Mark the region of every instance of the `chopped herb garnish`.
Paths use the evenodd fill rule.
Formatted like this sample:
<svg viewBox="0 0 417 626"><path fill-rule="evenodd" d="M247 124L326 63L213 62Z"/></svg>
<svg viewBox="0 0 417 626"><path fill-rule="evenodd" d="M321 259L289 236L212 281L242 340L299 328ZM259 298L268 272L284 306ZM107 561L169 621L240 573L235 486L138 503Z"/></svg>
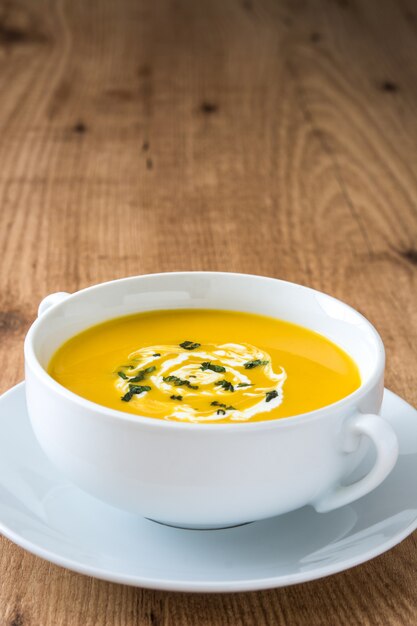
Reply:
<svg viewBox="0 0 417 626"><path fill-rule="evenodd" d="M128 376L122 371L118 371L117 373L119 377L120 377L125 380L129 379L128 378Z"/></svg>
<svg viewBox="0 0 417 626"><path fill-rule="evenodd" d="M144 369L140 371L133 377L129 379L129 382L138 382L142 381L145 377L147 375L151 373L156 370L156 366L151 366L149 367Z"/></svg>
<svg viewBox="0 0 417 626"><path fill-rule="evenodd" d="M178 395L172 395L171 394L170 399L181 401L182 401L183 397L184 396Z"/></svg>
<svg viewBox="0 0 417 626"><path fill-rule="evenodd" d="M194 375L189 375L189 378L196 378L196 376Z"/></svg>
<svg viewBox="0 0 417 626"><path fill-rule="evenodd" d="M259 366L268 364L270 362L267 360L261 360L257 359L255 360L246 362L245 364L244 362L244 368L247 369L252 369Z"/></svg>
<svg viewBox="0 0 417 626"><path fill-rule="evenodd" d="M226 390L227 391L235 392L234 391L234 387L232 383L224 379L221 380L216 382L215 383L216 386L220 386Z"/></svg>
<svg viewBox="0 0 417 626"><path fill-rule="evenodd" d="M159 353L155 353L151 356L156 357L158 357L162 355Z"/></svg>
<svg viewBox="0 0 417 626"><path fill-rule="evenodd" d="M278 393L276 390L273 390L266 393L266 402L268 402L277 397L278 397L279 394Z"/></svg>
<svg viewBox="0 0 417 626"><path fill-rule="evenodd" d="M173 375L168 375L170 376L163 377L163 381L166 382L170 383L171 382L179 385L181 381L181 379Z"/></svg>
<svg viewBox="0 0 417 626"><path fill-rule="evenodd" d="M144 392L152 390L150 386L129 385L129 390L121 399L122 401L129 402L133 396L133 395L140 394Z"/></svg>
<svg viewBox="0 0 417 626"><path fill-rule="evenodd" d="M236 410L236 408L230 405L228 407L227 405L223 403L219 403L218 401L214 401L210 403L212 404L210 405L215 406L221 407L227 410Z"/></svg>
<svg viewBox="0 0 417 626"><path fill-rule="evenodd" d="M226 368L222 366L213 364L210 362L203 362L201 365L200 369L203 371L207 370L211 370L218 373L226 372Z"/></svg>
<svg viewBox="0 0 417 626"><path fill-rule="evenodd" d="M186 386L190 388L191 389L198 389L198 386L195 385L191 385L191 384L188 380L184 379L180 379L180 378L173 375L170 375L162 378L164 382L172 383L176 386Z"/></svg>
<svg viewBox="0 0 417 626"><path fill-rule="evenodd" d="M200 347L201 345L202 344L190 341L185 341L178 345L181 345L179 346L186 350L193 350Z"/></svg>
<svg viewBox="0 0 417 626"><path fill-rule="evenodd" d="M129 384L129 388L132 393L135 394L139 394L146 391L150 391L151 390L151 386L147 385L142 386L140 385L133 385Z"/></svg>
<svg viewBox="0 0 417 626"><path fill-rule="evenodd" d="M245 387L252 386L252 384L248 383L240 383L236 386L240 388L241 387Z"/></svg>
<svg viewBox="0 0 417 626"><path fill-rule="evenodd" d="M223 409L219 409L215 412L219 415L222 415L220 414L225 415L226 413L227 412Z"/></svg>

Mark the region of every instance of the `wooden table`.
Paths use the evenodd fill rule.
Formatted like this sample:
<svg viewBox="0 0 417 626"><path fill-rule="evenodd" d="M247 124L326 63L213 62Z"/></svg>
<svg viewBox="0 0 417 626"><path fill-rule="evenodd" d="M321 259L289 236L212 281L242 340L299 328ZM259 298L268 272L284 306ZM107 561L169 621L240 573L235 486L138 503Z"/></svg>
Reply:
<svg viewBox="0 0 417 626"><path fill-rule="evenodd" d="M417 310L416 303L417 249L417 5L410 0L363 1L357 0L288 1L264 0L82 1L14 0L0 4L0 286L0 347L2 355L1 391L23 379L22 341L43 295L59 290L73 291L91 284L131 274L193 269L238 271L279 277L329 292L361 310L380 330L388 352L386 386L417 405ZM222 595L189 595L142 590L99 581L67 571L28 554L3 538L0 544L0 623L8 626L175 625L409 625L417 622L415 534L385 555L342 574L308 584L257 593Z"/></svg>

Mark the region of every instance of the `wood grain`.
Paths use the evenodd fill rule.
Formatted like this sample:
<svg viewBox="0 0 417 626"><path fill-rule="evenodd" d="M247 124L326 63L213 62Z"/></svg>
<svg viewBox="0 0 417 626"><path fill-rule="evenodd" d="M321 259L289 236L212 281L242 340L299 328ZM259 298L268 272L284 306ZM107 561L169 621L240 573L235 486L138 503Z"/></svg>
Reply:
<svg viewBox="0 0 417 626"><path fill-rule="evenodd" d="M329 292L361 310L378 328L388 349L387 386L417 405L416 351L417 347L417 122L417 6L410 0L270 0L150 1L14 0L0 3L0 348L3 358L1 391L22 379L22 341L42 296L57 290L73 291L93 283L132 274L187 269L231 270L280 277ZM68 572L30 555L3 538L0 542L0 623L9 626L193 625L409 625L417 623L416 568L417 545L414 535L386 554L353 570L313 583L259 593L206 596L155 592L106 583Z"/></svg>

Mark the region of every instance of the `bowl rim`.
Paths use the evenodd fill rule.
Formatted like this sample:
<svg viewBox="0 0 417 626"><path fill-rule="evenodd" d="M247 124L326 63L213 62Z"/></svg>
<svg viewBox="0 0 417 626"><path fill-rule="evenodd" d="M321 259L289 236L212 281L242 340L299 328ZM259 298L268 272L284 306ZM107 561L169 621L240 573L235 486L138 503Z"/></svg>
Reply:
<svg viewBox="0 0 417 626"><path fill-rule="evenodd" d="M367 318L351 306L329 294L297 283L263 275L232 272L212 271L180 271L176 272L164 272L130 276L95 284L72 293L62 301L52 306L34 321L25 337L24 346L25 368L29 367L40 382L46 384L55 394L63 396L82 408L99 413L101 417L154 428L175 429L192 429L196 432L212 432L216 430L227 431L258 430L293 427L306 421L313 421L327 416L335 411L342 410L350 405L356 405L377 383L383 375L385 363L385 349L381 338L377 330ZM367 380L354 391L338 401L315 410L286 417L268 420L226 423L204 423L159 419L110 408L82 397L66 388L54 379L50 375L40 363L35 353L33 342L38 328L47 321L49 316L60 308L63 308L68 300L109 285L141 279L150 279L169 276L173 278L184 275L195 276L222 276L257 279L261 281L279 283L296 288L302 292L316 293L337 302L354 314L366 327L369 333L373 336L378 353L375 360L374 369Z"/></svg>

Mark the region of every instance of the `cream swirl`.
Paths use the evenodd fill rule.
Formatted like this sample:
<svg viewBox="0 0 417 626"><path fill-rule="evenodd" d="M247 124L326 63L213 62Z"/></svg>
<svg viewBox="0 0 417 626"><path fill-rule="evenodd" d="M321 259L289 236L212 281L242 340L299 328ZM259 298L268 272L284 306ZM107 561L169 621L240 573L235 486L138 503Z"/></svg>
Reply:
<svg viewBox="0 0 417 626"><path fill-rule="evenodd" d="M273 371L270 355L251 344L194 344L185 341L182 345L156 345L139 349L128 356L128 363L119 371L115 384L117 391L123 394L122 399L130 401L138 412L147 415L166 419L192 422L219 421L248 421L258 413L270 411L280 405L283 399L283 385L287 376L283 367L278 374ZM183 348L188 343L195 347Z"/></svg>

